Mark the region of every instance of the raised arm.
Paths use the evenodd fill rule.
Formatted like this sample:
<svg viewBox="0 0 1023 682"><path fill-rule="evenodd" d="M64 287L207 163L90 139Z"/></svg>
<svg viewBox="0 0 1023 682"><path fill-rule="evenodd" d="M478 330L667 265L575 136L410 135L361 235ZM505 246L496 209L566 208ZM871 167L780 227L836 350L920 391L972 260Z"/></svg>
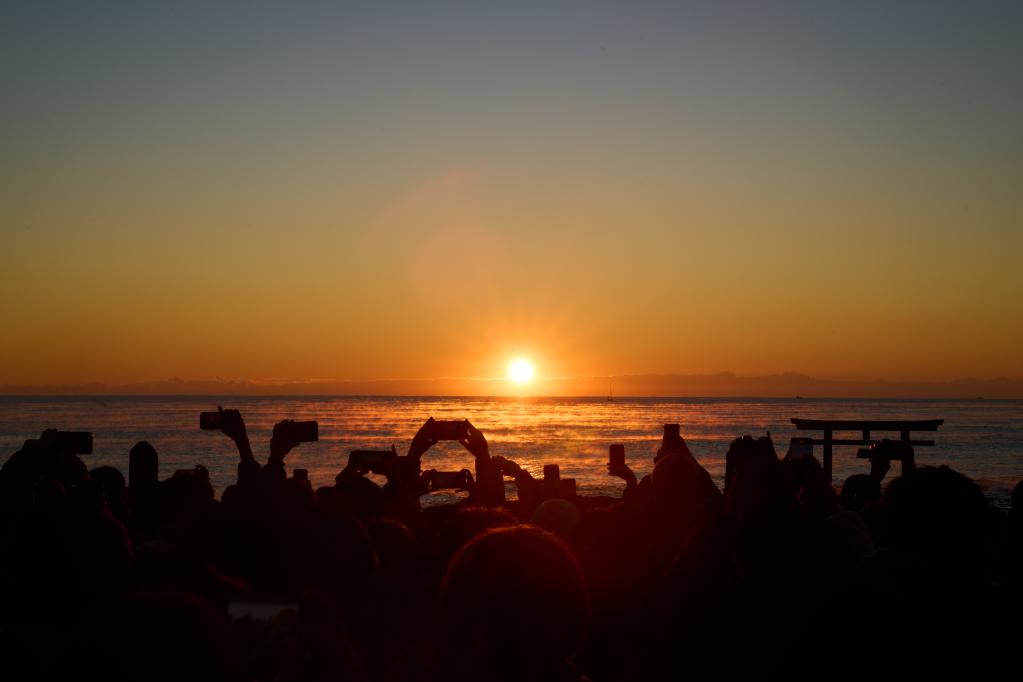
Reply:
<svg viewBox="0 0 1023 682"><path fill-rule="evenodd" d="M520 505L523 515L530 513L544 500L539 482L534 479L531 474L515 462L500 456L495 455L490 458L493 465L497 467L501 474L513 478L517 488Z"/></svg>
<svg viewBox="0 0 1023 682"><path fill-rule="evenodd" d="M261 467L254 457L247 433L246 426L240 412L235 409L224 409L218 405L218 410L221 415L221 432L228 436L236 445L240 459L237 470L238 484L246 483L259 474Z"/></svg>
<svg viewBox="0 0 1023 682"><path fill-rule="evenodd" d="M624 463L616 464L609 463L607 466L609 475L623 479L627 485L623 493L623 498L629 496L635 489L637 485L637 479L634 473L628 465Z"/></svg>

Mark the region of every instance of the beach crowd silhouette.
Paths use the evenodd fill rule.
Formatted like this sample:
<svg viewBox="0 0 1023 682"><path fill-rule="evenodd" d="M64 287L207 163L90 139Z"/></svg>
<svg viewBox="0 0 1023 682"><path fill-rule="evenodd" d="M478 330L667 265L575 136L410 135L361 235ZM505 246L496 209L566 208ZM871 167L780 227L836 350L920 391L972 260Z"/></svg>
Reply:
<svg viewBox="0 0 1023 682"><path fill-rule="evenodd" d="M128 453L128 476L110 466L88 468L89 435L48 430L8 457L0 472L0 677L6 680L383 681L511 680L1002 679L1019 676L1020 606L1023 589L1023 493L1017 484L1008 513L992 507L973 480L945 466L915 466L912 447L880 441L859 473L836 489L812 453L777 450L770 437L736 437L727 451L723 491L693 456L676 425L667 425L651 474L638 480L612 444L607 473L626 482L622 498L581 496L551 468L541 480L511 460L490 454L485 436L469 422L426 421L406 452L355 451L332 485L314 489L304 469L287 470L288 451L316 436L314 423L282 421L275 427L265 462L254 453L238 410L204 413L204 427L221 431L238 446L237 481L217 495L205 467L181 470L160 481L158 451L143 440ZM440 440L457 440L474 456L474 471L438 472L424 468L424 454ZM465 489L467 496L449 504L422 506L420 496L435 489Z"/></svg>

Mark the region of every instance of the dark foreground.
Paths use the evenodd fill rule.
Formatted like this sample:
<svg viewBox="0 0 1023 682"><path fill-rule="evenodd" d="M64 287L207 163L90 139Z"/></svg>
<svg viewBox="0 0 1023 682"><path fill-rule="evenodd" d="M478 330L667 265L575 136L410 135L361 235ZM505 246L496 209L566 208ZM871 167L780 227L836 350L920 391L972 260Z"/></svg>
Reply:
<svg viewBox="0 0 1023 682"><path fill-rule="evenodd" d="M87 470L72 441L48 431L11 456L0 471L0 532L2 536L0 619L0 678L89 680L336 680L927 679L1007 679L1016 675L1023 584L1023 498L1017 485L1009 514L992 509L975 483L947 467L916 467L911 449L879 446L866 472L835 491L815 459L792 451L779 456L768 438L737 438L729 448L723 493L690 454L683 439L667 431L652 474L638 482L625 464L613 460L608 471L628 484L623 499L576 498L569 484L535 480L512 461L490 456L484 435L470 426L455 435L476 458L476 474L420 472L420 458L443 434L427 422L406 454L354 456L332 486L313 490L300 470L287 475L286 454L302 440L295 430L276 429L266 464L256 462L240 414L227 410L220 428L239 445L238 480L216 500L205 469L196 467L159 482L157 453L145 442L131 450L128 481L111 466ZM471 496L459 505L421 509L418 497L432 486L466 486ZM519 499L505 502L503 478L514 479ZM387 477L382 487L365 476L370 471Z"/></svg>

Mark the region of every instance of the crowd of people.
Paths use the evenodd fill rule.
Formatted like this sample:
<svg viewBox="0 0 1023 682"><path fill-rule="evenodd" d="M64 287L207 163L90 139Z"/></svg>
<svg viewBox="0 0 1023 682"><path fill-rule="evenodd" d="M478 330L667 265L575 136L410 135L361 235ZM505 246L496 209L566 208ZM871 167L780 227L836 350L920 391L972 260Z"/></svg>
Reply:
<svg viewBox="0 0 1023 682"><path fill-rule="evenodd" d="M582 497L534 476L513 461L491 454L484 435L468 423L460 441L475 458L475 474L462 478L469 495L455 503L423 507L419 498L440 479L422 463L438 435L429 419L403 456L350 460L331 486L314 489L300 470L288 474L286 456L299 442L276 427L265 464L255 457L240 413L222 409L220 427L239 447L238 479L218 497L203 466L160 480L158 452L144 441L129 452L128 476L108 465L91 468L57 431L45 432L8 458L0 472L0 676L5 679L249 681L364 680L370 681L740 679L1002 679L1016 673L1023 584L1023 494L1017 485L1008 514L991 507L974 481L947 467L915 466L911 447L877 447L868 473L852 476L837 490L814 457L776 451L770 437L737 437L729 447L722 491L675 432L667 428L651 474L638 481L627 464L611 460L608 473L626 481L621 499ZM505 480L518 494L505 497Z"/></svg>

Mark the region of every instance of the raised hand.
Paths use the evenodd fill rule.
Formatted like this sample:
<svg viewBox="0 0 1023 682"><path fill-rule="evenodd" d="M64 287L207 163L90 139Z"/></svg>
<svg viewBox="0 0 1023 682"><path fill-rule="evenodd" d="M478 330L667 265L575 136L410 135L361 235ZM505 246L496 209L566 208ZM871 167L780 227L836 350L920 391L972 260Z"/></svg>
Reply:
<svg viewBox="0 0 1023 682"><path fill-rule="evenodd" d="M613 464L609 463L607 466L609 475L623 479L626 482L627 488L631 488L637 485L637 480L634 473L628 465L623 463L619 464Z"/></svg>
<svg viewBox="0 0 1023 682"><path fill-rule="evenodd" d="M878 454L870 458L870 462L871 466L869 475L871 480L879 484L884 480L891 467L890 460L885 454Z"/></svg>
<svg viewBox="0 0 1023 682"><path fill-rule="evenodd" d="M341 471L335 476L335 484L340 485L347 481L365 476L366 474L370 473L370 469L355 466L349 461Z"/></svg>
<svg viewBox="0 0 1023 682"><path fill-rule="evenodd" d="M237 476L239 482L252 480L259 472L261 467L255 460L247 432L245 423L238 409L225 409L218 405L218 410L221 416L221 432L228 436L236 445L240 459L237 470Z"/></svg>
<svg viewBox="0 0 1023 682"><path fill-rule="evenodd" d="M471 472L467 469L462 469L461 472L463 474L465 481L465 487L461 488L467 491L470 495L474 494L476 486L474 478Z"/></svg>
<svg viewBox="0 0 1023 682"><path fill-rule="evenodd" d="M487 454L484 439L483 444L483 457L477 454L480 447L478 443L472 443L477 450L469 450L477 455L476 460L476 478L474 487L470 490L472 497L479 503L486 506L495 506L504 502L504 483L501 472L496 464ZM472 442L473 434L469 435L468 441ZM482 434L473 429L481 439ZM469 445L465 446L469 449Z"/></svg>
<svg viewBox="0 0 1023 682"><path fill-rule="evenodd" d="M221 416L221 432L231 438L234 442L239 444L243 443L248 444L248 439L246 426L238 409L225 409L218 405L218 410Z"/></svg>
<svg viewBox="0 0 1023 682"><path fill-rule="evenodd" d="M509 476L514 478L518 478L524 474L529 475L518 463L501 456L495 455L490 458L504 476Z"/></svg>
<svg viewBox="0 0 1023 682"><path fill-rule="evenodd" d="M430 448L438 442L433 436L433 428L434 420L431 416L417 432L413 439L408 452L409 457L415 459L421 459L422 455Z"/></svg>
<svg viewBox="0 0 1023 682"><path fill-rule="evenodd" d="M274 462L282 462L288 453L301 442L291 437L291 430L288 428L290 420L282 420L274 425L273 432L270 442L270 454L269 461Z"/></svg>
<svg viewBox="0 0 1023 682"><path fill-rule="evenodd" d="M468 424L466 434L459 442L472 454L478 459L489 459L489 446L482 432L476 428L472 424Z"/></svg>

